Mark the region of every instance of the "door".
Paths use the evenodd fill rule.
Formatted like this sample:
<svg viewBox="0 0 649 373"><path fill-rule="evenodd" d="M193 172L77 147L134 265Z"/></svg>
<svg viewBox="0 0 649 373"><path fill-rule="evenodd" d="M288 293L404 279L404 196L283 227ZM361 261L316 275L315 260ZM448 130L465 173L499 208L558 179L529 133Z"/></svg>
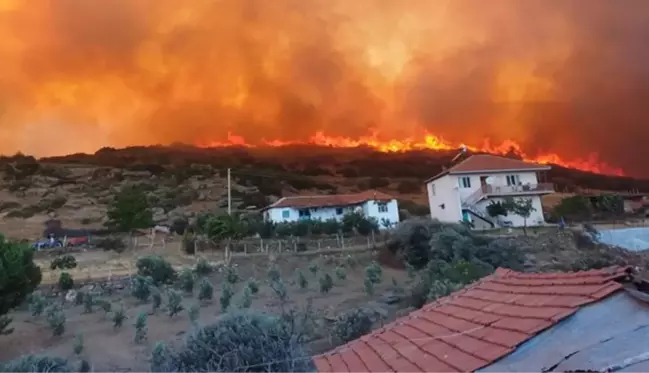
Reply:
<svg viewBox="0 0 649 373"><path fill-rule="evenodd" d="M480 176L480 183L483 193L488 193L488 185L487 180L488 176Z"/></svg>

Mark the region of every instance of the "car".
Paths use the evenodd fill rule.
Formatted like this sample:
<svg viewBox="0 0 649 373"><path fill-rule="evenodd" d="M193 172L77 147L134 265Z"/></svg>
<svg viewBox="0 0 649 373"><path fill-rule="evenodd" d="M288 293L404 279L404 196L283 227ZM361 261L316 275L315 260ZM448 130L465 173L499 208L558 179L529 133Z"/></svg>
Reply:
<svg viewBox="0 0 649 373"><path fill-rule="evenodd" d="M54 248L62 248L63 244L61 240L55 239L52 240L48 239L49 240L43 240L36 242L31 245L31 247L38 250Z"/></svg>

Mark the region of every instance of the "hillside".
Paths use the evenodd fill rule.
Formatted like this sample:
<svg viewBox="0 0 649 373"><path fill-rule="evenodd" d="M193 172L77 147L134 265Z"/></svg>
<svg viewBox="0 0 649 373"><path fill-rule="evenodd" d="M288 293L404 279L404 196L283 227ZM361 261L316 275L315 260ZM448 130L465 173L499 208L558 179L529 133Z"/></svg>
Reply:
<svg viewBox="0 0 649 373"><path fill-rule="evenodd" d="M456 152L415 151L400 153L383 153L367 148L340 148L309 146L290 146L274 148L201 148L177 145L168 147L135 147L117 150L106 148L92 154L81 154L39 159L21 155L0 158L0 231L11 237L33 239L41 234L44 222L52 218L60 219L66 227L98 228L103 226L107 208L115 192L126 185L140 185L148 191L151 204L155 207L155 220L160 223L168 223L179 217L190 217L201 211L227 208L227 168L231 168L233 208L242 210L259 208L285 195L353 192L369 188L381 190L397 196L401 202L401 208L414 215L425 215L428 211L423 181L441 171L443 166L448 164ZM625 191L633 189L649 192L649 181L600 175L554 166L547 176L547 181L555 183L558 191L572 192L581 188Z"/></svg>

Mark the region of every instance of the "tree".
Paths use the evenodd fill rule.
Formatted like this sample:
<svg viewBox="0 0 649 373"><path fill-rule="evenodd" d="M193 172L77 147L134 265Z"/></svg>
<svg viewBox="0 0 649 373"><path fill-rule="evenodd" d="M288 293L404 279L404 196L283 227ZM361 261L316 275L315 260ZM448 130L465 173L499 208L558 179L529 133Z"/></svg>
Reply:
<svg viewBox="0 0 649 373"><path fill-rule="evenodd" d="M521 216L524 220L524 227L523 225L524 234L527 235L527 220L530 216L533 211L536 211L536 209L533 205L533 201L529 198L525 198L513 199L510 198L505 200L503 204L506 210L516 215Z"/></svg>
<svg viewBox="0 0 649 373"><path fill-rule="evenodd" d="M115 198L107 214L109 219L108 226L122 232L131 232L137 229L149 228L154 225L153 215L147 200L146 194L139 188L133 187L122 190Z"/></svg>
<svg viewBox="0 0 649 373"><path fill-rule="evenodd" d="M42 276L40 268L33 261L33 249L26 245L20 243L16 243L6 240L4 236L0 233L0 325L7 326L9 319L3 316L24 301L26 297L34 291L40 283ZM6 329L5 333L10 331Z"/></svg>

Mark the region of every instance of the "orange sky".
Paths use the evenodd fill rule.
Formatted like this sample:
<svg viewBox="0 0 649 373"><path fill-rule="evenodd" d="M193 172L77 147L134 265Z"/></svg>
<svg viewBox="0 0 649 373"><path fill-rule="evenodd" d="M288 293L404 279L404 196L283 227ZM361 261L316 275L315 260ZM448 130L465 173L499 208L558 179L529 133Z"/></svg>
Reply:
<svg viewBox="0 0 649 373"><path fill-rule="evenodd" d="M426 135L435 135L451 146L465 144L479 148L489 143L494 148L509 140L515 142L529 156L559 157L567 162L607 163L632 175L649 176L643 161L649 154L649 106L644 102L649 95L649 1L589 0L586 8L582 0L489 0L489 7L481 0L139 0L0 0L0 153L24 152L41 156L95 150L103 146L181 142L207 144L227 141L228 133L247 142L303 141L315 138L383 142L410 139L410 143L426 144Z"/></svg>

